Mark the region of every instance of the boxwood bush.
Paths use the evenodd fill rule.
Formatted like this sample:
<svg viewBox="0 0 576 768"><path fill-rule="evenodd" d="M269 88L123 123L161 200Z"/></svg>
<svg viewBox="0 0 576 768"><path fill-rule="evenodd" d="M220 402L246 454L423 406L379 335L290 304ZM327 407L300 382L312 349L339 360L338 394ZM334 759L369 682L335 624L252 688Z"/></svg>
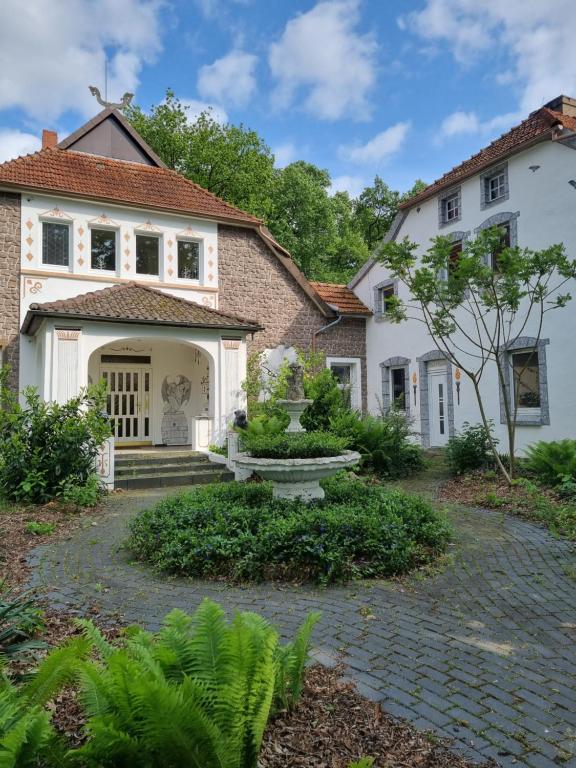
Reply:
<svg viewBox="0 0 576 768"><path fill-rule="evenodd" d="M448 523L422 498L337 477L325 482L326 499L312 503L273 499L271 484L216 484L204 489L183 492L167 498L140 514L132 521L129 546L137 557L164 571L198 577L216 578L223 577L231 581L277 579L331 583L358 577L386 577L403 573L430 561L443 550L451 535Z"/></svg>
<svg viewBox="0 0 576 768"><path fill-rule="evenodd" d="M303 432L301 433L288 433L255 435L247 434L243 435L243 442L246 449L253 457L280 459L329 457L340 455L345 451L348 443L347 439L325 432Z"/></svg>

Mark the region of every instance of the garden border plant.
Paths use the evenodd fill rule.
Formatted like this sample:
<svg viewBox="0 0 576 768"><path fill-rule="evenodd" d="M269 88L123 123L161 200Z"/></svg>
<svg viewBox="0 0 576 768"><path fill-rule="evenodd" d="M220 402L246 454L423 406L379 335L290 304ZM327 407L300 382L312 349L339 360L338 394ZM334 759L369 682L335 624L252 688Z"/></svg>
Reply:
<svg viewBox="0 0 576 768"><path fill-rule="evenodd" d="M422 498L344 478L336 478L323 482L327 498L311 503L273 499L270 483L222 484L170 496L140 514L131 522L128 546L137 557L163 571L197 577L240 581L273 579L328 584L354 578L390 577L431 562L444 550L450 538L450 526L441 514Z"/></svg>

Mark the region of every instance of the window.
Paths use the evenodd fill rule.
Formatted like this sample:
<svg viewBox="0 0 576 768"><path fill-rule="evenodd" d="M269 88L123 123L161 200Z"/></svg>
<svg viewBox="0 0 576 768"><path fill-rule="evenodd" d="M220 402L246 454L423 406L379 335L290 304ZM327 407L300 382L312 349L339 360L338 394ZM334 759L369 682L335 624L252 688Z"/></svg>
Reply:
<svg viewBox="0 0 576 768"><path fill-rule="evenodd" d="M389 314L391 310L391 304L390 299L395 296L394 284L380 289L380 298L381 314Z"/></svg>
<svg viewBox="0 0 576 768"><path fill-rule="evenodd" d="M91 268L94 270L100 270L115 271L116 267L116 232L112 230L95 229L91 229Z"/></svg>
<svg viewBox="0 0 576 768"><path fill-rule="evenodd" d="M540 382L538 352L535 350L528 351L516 352L512 354L512 361L514 388L514 401L513 406L517 404L518 408L525 408L540 409Z"/></svg>
<svg viewBox="0 0 576 768"><path fill-rule="evenodd" d="M504 249L511 247L511 236L510 223L508 222L498 226L503 230L501 234L499 247L490 254L490 266L494 272L499 272L499 259Z"/></svg>
<svg viewBox="0 0 576 768"><path fill-rule="evenodd" d="M391 369L392 401L393 406L398 409L405 410L407 409L406 396L406 370L403 366L402 368L395 368Z"/></svg>
<svg viewBox="0 0 576 768"><path fill-rule="evenodd" d="M375 320L380 321L384 320L391 310L392 306L391 299L397 295L397 280L391 279L387 279L374 286L374 314Z"/></svg>
<svg viewBox="0 0 576 768"><path fill-rule="evenodd" d="M461 216L461 193L460 188L449 192L444 196L439 199L439 222L440 226L449 224L460 220Z"/></svg>
<svg viewBox="0 0 576 768"><path fill-rule="evenodd" d="M508 199L509 194L508 173L507 163L496 168L491 169L480 177L481 187L481 207L484 209L495 203Z"/></svg>
<svg viewBox="0 0 576 768"><path fill-rule="evenodd" d="M198 242L183 240L178 240L178 277L182 279L199 279L200 246Z"/></svg>
<svg viewBox="0 0 576 768"><path fill-rule="evenodd" d="M42 260L44 264L67 267L69 264L70 237L68 224L48 222L42 222Z"/></svg>
<svg viewBox="0 0 576 768"><path fill-rule="evenodd" d="M147 235L136 235L136 273L159 276L159 245L160 241L158 237Z"/></svg>
<svg viewBox="0 0 576 768"><path fill-rule="evenodd" d="M462 241L457 241L452 243L449 256L448 273L451 274L457 269L463 249L463 245Z"/></svg>
<svg viewBox="0 0 576 768"><path fill-rule="evenodd" d="M360 379L360 361L356 359L342 358L327 358L327 364L338 382L338 385L343 394L343 398L346 405L350 408L356 410L361 410L362 406Z"/></svg>

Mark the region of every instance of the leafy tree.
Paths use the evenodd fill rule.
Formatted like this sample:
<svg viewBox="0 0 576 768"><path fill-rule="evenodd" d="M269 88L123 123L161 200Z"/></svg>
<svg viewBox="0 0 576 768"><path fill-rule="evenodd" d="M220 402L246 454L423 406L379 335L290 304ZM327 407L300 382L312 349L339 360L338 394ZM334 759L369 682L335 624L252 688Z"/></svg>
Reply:
<svg viewBox="0 0 576 768"><path fill-rule="evenodd" d="M274 157L269 147L258 134L242 125L222 124L215 120L210 110L203 112L193 121L189 120L188 107L179 100L172 91L168 89L164 102L151 108L150 113L146 113L138 106L130 107L125 114L136 130L169 167L234 205L257 216L265 217L274 175Z"/></svg>
<svg viewBox="0 0 576 768"><path fill-rule="evenodd" d="M458 258L453 258L452 245L447 237L436 237L432 245L422 256L417 256L418 246L407 238L400 242L391 242L382 247L378 258L408 289L409 299L396 298L390 305L391 318L399 322L410 318L422 322L439 350L468 377L474 388L482 421L497 465L508 482L513 479L515 466L515 432L519 400L518 387L513 386L514 398L509 397L509 362L503 351L510 348L529 329L538 344L547 312L563 308L571 298L570 294L562 292L567 282L576 277L576 262L567 257L563 245L558 244L539 251L515 247L502 247L503 228L496 227L480 233L475 240L467 242ZM502 391L508 393L503 399L508 441L509 463L504 466L492 437L481 387L483 373L495 370ZM521 381L524 371L520 370L513 375Z"/></svg>
<svg viewBox="0 0 576 768"><path fill-rule="evenodd" d="M398 210L398 205L421 191L427 186L423 181L417 180L411 189L403 194L390 188L380 177L376 175L373 185L365 188L355 203L355 217L360 231L367 245L370 250L380 243L390 228Z"/></svg>

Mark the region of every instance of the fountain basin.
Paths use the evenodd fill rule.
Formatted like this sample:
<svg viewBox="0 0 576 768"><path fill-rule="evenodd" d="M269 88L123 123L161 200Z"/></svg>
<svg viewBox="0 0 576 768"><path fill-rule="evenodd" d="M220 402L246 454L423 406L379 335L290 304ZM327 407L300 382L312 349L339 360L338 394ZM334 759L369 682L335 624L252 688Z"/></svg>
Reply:
<svg viewBox="0 0 576 768"><path fill-rule="evenodd" d="M360 454L354 451L344 451L341 455L329 457L280 459L272 458L256 458L242 452L236 455L236 464L243 469L256 473L266 480L272 481L274 498L291 499L299 499L307 501L324 498L324 491L320 485L320 480L335 474L341 470L353 466L359 462L361 458Z"/></svg>

